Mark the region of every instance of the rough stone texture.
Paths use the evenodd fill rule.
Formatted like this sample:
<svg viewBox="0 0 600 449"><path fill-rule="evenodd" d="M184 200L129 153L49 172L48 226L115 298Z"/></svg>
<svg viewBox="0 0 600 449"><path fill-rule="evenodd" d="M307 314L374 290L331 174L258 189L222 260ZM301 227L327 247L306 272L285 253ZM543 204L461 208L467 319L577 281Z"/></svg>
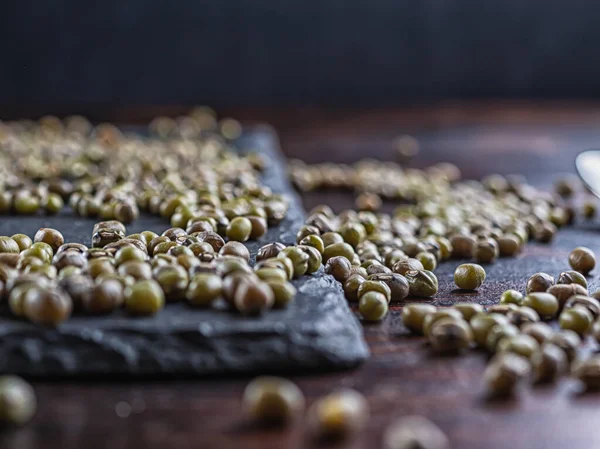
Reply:
<svg viewBox="0 0 600 449"><path fill-rule="evenodd" d="M155 317L132 318L120 313L102 317L74 316L57 329L44 328L12 318L5 307L0 318L0 372L53 377L109 374L130 375L205 375L218 373L265 372L338 369L351 367L365 360L369 354L360 325L348 306L338 283L321 271L294 281L298 291L296 299L287 309L271 311L260 317L242 317L220 306L214 310L193 309L184 304L170 304ZM240 146L261 151L268 156L269 164L263 181L275 191L289 193L292 201L288 217L278 228L270 229L266 236L247 245L253 255L262 244L276 240L288 244L294 243L296 230L302 224L303 212L299 199L288 184L275 133L265 126L253 130L241 140ZM66 241L90 244L93 220L81 219L67 213L56 217L1 217L0 222L0 235L11 235L18 232L33 236L39 227L54 227L62 230ZM170 225L158 217L145 216L128 227L128 232L133 233L148 229L161 233Z"/></svg>
<svg viewBox="0 0 600 449"><path fill-rule="evenodd" d="M473 261L465 261L452 260L441 264L435 272L440 284L439 292L431 302L439 306L447 306L462 301L471 301L486 305L491 305L497 303L502 293L508 289L514 289L525 293L526 282L531 275L538 272L545 272L557 279L560 273L572 269L568 262L568 256L573 249L578 246L586 246L593 250L596 255L600 255L600 241L598 237L598 220L587 222L579 222L572 226L566 227L560 230L553 242L549 244L541 244L530 242L524 252L515 258L500 258L495 264L481 264L486 271L486 279L482 286L475 292L467 292L457 289L453 279L454 270L459 264ZM598 264L595 269L587 276L587 280L590 293L597 291L600 287L600 280L597 275L600 267ZM409 297L410 302L415 301Z"/></svg>

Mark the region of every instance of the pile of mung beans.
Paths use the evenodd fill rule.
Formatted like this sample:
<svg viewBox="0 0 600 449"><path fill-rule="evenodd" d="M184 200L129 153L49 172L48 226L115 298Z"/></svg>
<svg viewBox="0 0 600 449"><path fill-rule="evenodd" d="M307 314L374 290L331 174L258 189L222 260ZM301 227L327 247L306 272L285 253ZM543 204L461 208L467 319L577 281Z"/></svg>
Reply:
<svg viewBox="0 0 600 449"><path fill-rule="evenodd" d="M274 193L260 182L260 174L266 162L255 152L240 153L234 149L233 139L239 136L239 124L230 118L218 121L211 110L200 107L189 115L175 120L162 117L151 122L149 136L124 132L112 125L103 124L93 127L85 118L76 116L61 120L55 117L44 117L38 121L0 122L0 171L2 182L0 186L0 213L29 214L39 213L56 214L68 203L75 214L102 220L117 220L126 224L133 222L142 210L164 217L175 227L185 228L204 217L208 227L216 228L223 233L231 220L242 216L259 225L254 227L254 239L263 234L268 224L275 225L285 217L288 205L285 197ZM236 236L241 242L251 237L244 226Z"/></svg>
<svg viewBox="0 0 600 449"><path fill-rule="evenodd" d="M481 181L461 181L458 169L450 164L440 164L424 170L405 169L398 165L368 160L353 165L323 164L310 166L294 160L290 166L291 179L300 190L324 188L352 188L361 195L375 196L369 207L343 211L337 214L328 206L318 206L309 212L306 224L298 234L298 241L308 242L322 248L325 270L341 283L348 302L358 302L359 315L366 321L379 321L385 317L390 303L399 303L408 297L431 298L438 292L438 281L434 273L439 263L447 259L471 259L482 264L494 263L498 257L515 257L531 239L543 244L552 241L558 229L573 222L577 210L572 199L581 188L577 180L570 176L558 181L553 194L528 185L522 177L491 175ZM528 280L524 294L509 289L498 300L498 304L486 308L476 303L462 303L440 308L425 303L405 304L402 313L405 326L414 332L425 336L435 352L456 353L469 348L482 347L494 354L484 376L487 387L493 394L508 394L532 372L536 382L549 382L570 371L589 388L600 387L600 358L594 356L583 361L577 356L581 338L590 333L600 342L600 291L589 296L586 275L595 268L595 254L586 247L573 249L569 259L572 270L561 273L556 280L548 274L537 273ZM456 268L453 278L458 289L476 291L486 280L486 270L479 264L463 263ZM383 197L405 202L391 213L377 212ZM595 201L587 196L580 210L586 220L596 215ZM556 330L546 322L557 319Z"/></svg>
<svg viewBox="0 0 600 449"><path fill-rule="evenodd" d="M0 214L58 214L67 204L76 215L100 219L91 230L91 246L65 241L60 229L42 228L32 236L21 234L0 237L0 297L7 301L12 316L46 326L58 326L74 313L93 315L113 313L121 309L132 315L154 315L170 302L185 302L194 307L211 307L219 300L236 312L255 315L274 307L284 307L293 300L296 292L291 279L316 271L321 265L321 253L307 244L289 247L277 242L263 245L255 256L256 263L251 267L249 249L242 243L265 236L269 226L277 226L287 215L288 200L261 183L260 176L266 162L255 152L240 153L233 145L241 130L239 123L231 119L218 120L209 108L197 108L188 116L173 119L161 117L150 123L148 137L127 133L107 123L94 127L83 117L75 116L62 120L48 115L37 122L25 120L0 124L0 174ZM0 379L0 421L21 424L30 419L35 410L35 396L30 386L19 378L10 376ZM151 231L129 234L125 226L138 218L140 211L162 216L172 226L159 235Z"/></svg>
<svg viewBox="0 0 600 449"><path fill-rule="evenodd" d="M313 209L297 235L297 245L288 247L275 241L259 248L253 268L245 241L259 238L285 218L289 202L259 182L265 162L257 153L237 153L232 142L241 134L240 124L230 118L219 121L210 109L199 108L178 119L159 117L150 124L148 137L130 134L106 123L95 127L79 115L62 120L47 115L38 121L0 122L0 214L58 214L67 204L75 214L99 219L91 232L91 247L65 241L60 231L43 227L32 237L22 234L0 237L0 290L14 316L42 325L57 326L73 313L108 314L123 308L131 315L154 315L169 302L186 302L193 307L210 307L221 300L242 314L258 314L273 307L285 307L297 293L289 280L318 271L321 266L341 284L347 300L358 302L359 313L366 322L384 319L390 303L410 297L431 298L439 291L435 269L444 259L471 259L484 265L519 254L530 240L548 244L559 229L575 220L575 209L569 200L577 190L576 181L567 178L557 184L555 194L537 189L518 176L491 175L480 182L462 180L457 166L441 162L424 170L408 169L393 163L365 160L352 165L290 163L290 178L300 190L337 187L356 191L356 209L337 214L326 204ZM510 394L532 371L537 382L552 381L569 370L589 388L600 387L600 358L594 357L581 361L577 356L581 338L591 332L600 341L600 294L589 295L585 275L595 267L595 255L586 248L576 248L568 259L573 270L561 273L556 280L544 272L533 275L527 283L525 295L510 289L488 310L475 303L461 303L445 309L422 303L405 305L401 317L409 330L425 336L435 352L456 353L478 345L494 355L483 377L492 394ZM341 437L362 428L369 414L365 397L353 390L339 390L317 400L308 412L307 422L317 435ZM304 409L304 396L292 382L276 378L258 378L247 387L243 400L250 417L261 422L287 422ZM410 417L393 424L384 436L384 448L415 447L448 448L448 440L437 427L422 417ZM36 407L32 388L17 378L0 378L0 419L17 423L28 421ZM454 279L458 289L476 290L485 282L486 272L479 264L465 263L456 268ZM160 235L150 231L128 234L125 226L138 218L141 211L164 217L172 226ZM399 156L410 157L418 151L418 142L406 136L397 142ZM391 214L379 213L384 198L403 202ZM591 219L596 213L595 201L585 199L581 215ZM560 331L543 322L557 318ZM16 406L9 407L12 393Z"/></svg>
<svg viewBox="0 0 600 449"><path fill-rule="evenodd" d="M90 314L107 314L123 308L131 315L153 315L160 311L167 302L186 302L195 307L211 307L221 298L235 310L244 314L258 314L273 307L284 307L295 298L296 289L289 280L315 271L321 264L321 254L313 248L304 246L287 247L279 242L262 246L256 256L256 263L252 268L249 263L250 253L244 244L230 238L227 242L215 231L198 231L189 233L180 228L169 228L160 236L150 231L127 235L125 225L115 220L99 222L94 226L92 237L93 246L89 248L81 243L65 243L62 235L57 229L41 228L32 239L23 234L0 237L0 287L3 297L7 299L12 314L43 325L56 326L68 319L73 311ZM229 232L232 228L233 219L227 227Z"/></svg>
<svg viewBox="0 0 600 449"><path fill-rule="evenodd" d="M289 247L277 242L264 245L255 256L256 264L250 265L251 256L244 242L264 236L270 226L277 226L287 215L288 201L285 196L273 193L259 178L266 163L258 153L241 153L233 145L241 130L239 123L231 119L218 120L209 108L197 108L187 116L176 119L161 117L150 123L148 137L128 133L106 123L93 127L86 119L76 116L62 120L48 115L37 122L27 121L0 123L0 139L3 181L0 187L0 213L37 214L41 210L50 214L58 213L67 203L75 214L100 218L91 232L91 246L65 241L59 229L42 228L33 237L22 234L0 237L0 287L13 315L42 325L57 326L73 313L106 314L124 308L130 315L152 315L160 311L166 303L184 301L195 307L211 307L219 300L242 314L257 314L274 307L284 307L294 299L296 290L289 280L317 271L322 263L321 252L310 243ZM138 218L140 211L163 216L172 226L159 235L151 231L128 234L125 226Z"/></svg>
<svg viewBox="0 0 600 449"><path fill-rule="evenodd" d="M535 382L553 382L562 375L570 374L581 381L587 389L597 389L600 385L600 357L596 355L586 358L580 349L587 335L591 334L600 343L600 291L589 294L585 275L595 267L596 259L592 251L584 247L577 247L570 253L569 262L573 270L560 273L556 279L548 273L535 273L529 278L524 287L525 294L515 290L506 290L499 299L498 304L486 308L476 303L460 303L442 309L429 304L408 304L402 310L403 323L412 332L425 336L434 351L442 353L456 353L476 347L487 350L492 356L484 375L484 381L490 393L497 395L509 395L527 379L531 378ZM558 320L557 325L551 325L554 320Z"/></svg>
<svg viewBox="0 0 600 449"><path fill-rule="evenodd" d="M423 170L403 168L400 164L370 160L363 160L353 165L333 164L308 165L299 161L291 161L289 169L291 180L301 190L340 187L353 189L362 196L371 196L370 205L379 205L334 213L330 206L320 205L309 212L305 226L298 231L297 243L314 245L322 252L325 270L342 284L347 300L358 301L358 310L365 321L379 321L387 315L389 303L401 301L408 297L430 298L436 294L439 286L435 272L439 263L448 259L470 259L481 264L492 264L500 257L516 257L531 240L546 244L553 240L559 228L573 223L577 211L573 198L582 189L579 182L570 176L558 181L554 193L535 188L519 176L490 175L481 181L462 181L459 169L450 163L440 163ZM479 264L465 263L457 268L454 278L458 289L475 290L485 281L486 271ZM377 212L382 197L402 201L391 213ZM582 208L583 218L592 218L595 214L595 202L586 198ZM415 147L415 142L404 135L401 146Z"/></svg>

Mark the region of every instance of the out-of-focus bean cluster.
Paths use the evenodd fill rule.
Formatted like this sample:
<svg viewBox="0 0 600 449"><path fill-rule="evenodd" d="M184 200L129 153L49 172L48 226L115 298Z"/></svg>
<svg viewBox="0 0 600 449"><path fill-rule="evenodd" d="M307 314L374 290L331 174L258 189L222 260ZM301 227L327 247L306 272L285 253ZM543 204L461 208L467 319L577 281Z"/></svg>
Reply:
<svg viewBox="0 0 600 449"><path fill-rule="evenodd" d="M288 167L290 178L297 189L303 192L324 189L340 189L353 191L356 195L355 207L359 210L368 211L378 211L382 204L382 199L414 204L419 204L449 193L455 185L460 187L461 174L459 168L453 164L444 162L437 163L422 169L411 168L393 161L383 161L367 158L352 164L330 163L309 164L297 159L291 160ZM541 191L528 184L523 176L491 174L479 182L466 183L475 186L479 185L489 192L513 205L516 201L507 194L512 194L536 208L535 216L541 220L547 219L557 226L570 222L577 214L586 219L595 217L597 210L596 199L585 190L580 180L574 175L567 175L559 179L555 185L554 193ZM410 136L401 136L395 144L397 155L404 156L401 160L407 160L414 156L413 151L418 149L418 142ZM542 202L550 203L550 210ZM487 201L488 197L484 196L480 200ZM410 153L410 158L404 153Z"/></svg>
<svg viewBox="0 0 600 449"><path fill-rule="evenodd" d="M285 215L288 207L286 199L260 184L259 176L265 162L261 156L252 152L242 154L234 150L233 141L240 135L241 127L234 119L217 120L213 111L207 108L197 108L190 115L177 119L157 118L149 125L149 137L123 131L112 125L102 124L94 127L83 117L70 117L63 120L50 116L44 117L37 122L27 121L0 123L0 172L2 181L0 187L0 213L35 214L41 209L50 214L58 213L67 202L78 215L130 223L138 217L141 209L171 220L171 225L185 228L194 219L211 217L225 228L231 219L241 215L261 218L276 225Z"/></svg>

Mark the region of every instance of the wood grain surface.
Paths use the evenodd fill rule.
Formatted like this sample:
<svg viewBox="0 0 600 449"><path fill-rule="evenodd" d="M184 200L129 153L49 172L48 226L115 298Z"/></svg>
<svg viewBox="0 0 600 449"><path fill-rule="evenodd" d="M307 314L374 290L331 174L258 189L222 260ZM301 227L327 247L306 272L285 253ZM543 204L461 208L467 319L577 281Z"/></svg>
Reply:
<svg viewBox="0 0 600 449"><path fill-rule="evenodd" d="M516 398L501 402L486 399L481 379L487 355L476 350L459 357L441 357L430 354L422 339L410 336L400 321L401 305L395 305L383 323L365 326L365 334L373 355L369 361L356 370L320 375L292 376L311 401L339 386L355 387L367 396L372 412L367 429L354 438L328 447L351 448L379 448L383 429L397 417L418 413L429 417L449 435L453 448L468 449L590 449L599 447L600 394L583 394L576 382L564 378L557 385L524 389ZM311 162L328 160L351 162L365 156L392 159L392 138L405 132L416 136L421 142L421 152L414 162L415 167L442 160L456 162L467 177L479 177L491 172L524 173L542 183L550 183L557 172L573 171L573 158L579 150L600 145L600 105L454 104L379 111L230 110L247 121L268 121L278 128L285 154ZM243 417L239 401L248 378L220 378L198 381L187 379L171 382L113 383L108 376L105 381L83 382L34 382L39 399L39 412L30 425L22 429L1 432L0 447L24 449L37 448L85 449L108 448L220 448L272 449L317 447L300 419L287 430L254 429ZM442 286L434 303L447 305L460 299L492 304L506 287L520 286L533 271L546 270L555 275L567 268L566 257L572 247L581 243L600 251L600 227L595 223L579 223L548 246L532 246L516 260L504 260L488 268L488 279L479 293L462 295L454 291L449 279L456 261L444 264L438 272ZM331 202L337 210L352 206L352 194L338 192L304 195L307 208L322 202ZM136 120L149 111L143 109L113 115L120 120ZM597 272L588 279L594 289L600 285ZM178 113L177 107L166 112Z"/></svg>

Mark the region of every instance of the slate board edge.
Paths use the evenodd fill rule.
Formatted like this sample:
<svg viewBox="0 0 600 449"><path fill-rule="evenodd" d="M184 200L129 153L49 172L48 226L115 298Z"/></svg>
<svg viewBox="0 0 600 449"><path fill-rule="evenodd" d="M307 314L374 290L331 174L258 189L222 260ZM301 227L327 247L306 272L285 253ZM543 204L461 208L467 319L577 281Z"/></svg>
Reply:
<svg viewBox="0 0 600 449"><path fill-rule="evenodd" d="M136 328L136 322L126 329L109 328L70 331L68 324L59 332L20 322L7 323L3 318L0 327L0 372L25 375L31 377L49 377L56 378L112 374L131 376L191 375L229 374L255 372L320 371L354 367L368 358L369 351L363 336L362 327L348 306L338 283L321 271L311 277L305 277L295 282L302 294L314 293L319 302L316 312L314 322L305 328L286 329L285 324L262 327L258 321L241 335L224 333L216 337L211 337L210 325L200 325L193 329L149 333ZM266 182L277 192L284 192L289 195L292 202L287 226L289 230L281 240L289 244L293 243L295 230L303 223L304 215L299 197L288 183L285 172L285 160L280 151L277 135L270 126L252 127L248 137L242 137L242 148L247 138L269 157L270 164L265 173Z"/></svg>

